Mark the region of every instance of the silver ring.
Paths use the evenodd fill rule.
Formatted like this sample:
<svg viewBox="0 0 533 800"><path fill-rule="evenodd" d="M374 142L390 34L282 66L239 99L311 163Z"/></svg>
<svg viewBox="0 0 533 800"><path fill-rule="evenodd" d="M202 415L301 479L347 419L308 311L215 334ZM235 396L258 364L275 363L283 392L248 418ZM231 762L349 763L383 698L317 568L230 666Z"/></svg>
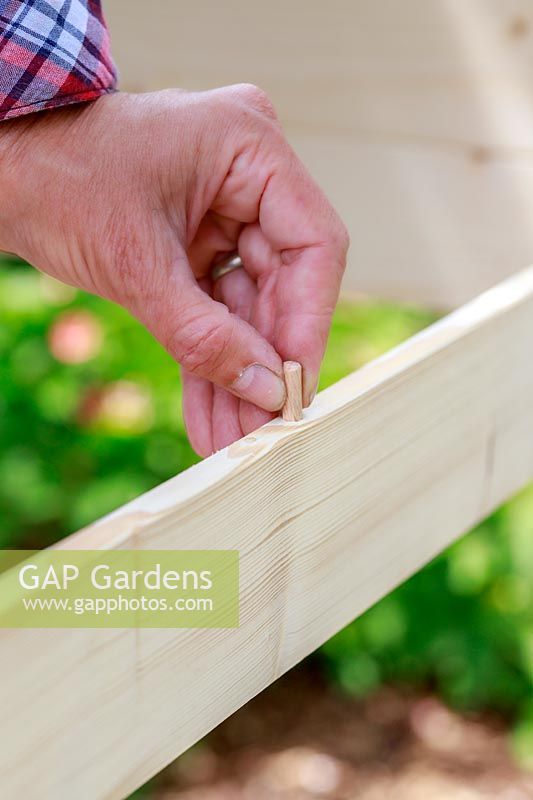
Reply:
<svg viewBox="0 0 533 800"><path fill-rule="evenodd" d="M234 253L224 258L214 266L211 272L211 278L213 282L215 282L225 275L235 270L243 267L243 263L241 257L237 254Z"/></svg>

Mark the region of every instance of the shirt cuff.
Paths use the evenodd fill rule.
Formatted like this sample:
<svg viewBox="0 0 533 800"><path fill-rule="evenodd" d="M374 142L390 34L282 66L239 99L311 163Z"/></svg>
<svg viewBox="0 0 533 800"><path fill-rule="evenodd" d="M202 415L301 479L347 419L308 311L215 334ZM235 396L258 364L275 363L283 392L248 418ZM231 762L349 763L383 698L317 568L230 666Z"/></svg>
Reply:
<svg viewBox="0 0 533 800"><path fill-rule="evenodd" d="M99 0L7 0L0 5L0 121L34 112L92 100L116 90L117 79L116 70L111 58L109 36L103 17Z"/></svg>

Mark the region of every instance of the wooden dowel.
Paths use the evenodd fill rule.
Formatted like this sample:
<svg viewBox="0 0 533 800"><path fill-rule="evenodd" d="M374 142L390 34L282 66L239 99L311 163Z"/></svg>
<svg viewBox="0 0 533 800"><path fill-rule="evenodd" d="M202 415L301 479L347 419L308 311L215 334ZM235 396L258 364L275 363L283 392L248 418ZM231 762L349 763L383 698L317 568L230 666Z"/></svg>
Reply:
<svg viewBox="0 0 533 800"><path fill-rule="evenodd" d="M282 416L285 421L298 421L302 419L302 369L300 363L293 361L288 361L283 363L283 369L287 395L285 403L282 410Z"/></svg>

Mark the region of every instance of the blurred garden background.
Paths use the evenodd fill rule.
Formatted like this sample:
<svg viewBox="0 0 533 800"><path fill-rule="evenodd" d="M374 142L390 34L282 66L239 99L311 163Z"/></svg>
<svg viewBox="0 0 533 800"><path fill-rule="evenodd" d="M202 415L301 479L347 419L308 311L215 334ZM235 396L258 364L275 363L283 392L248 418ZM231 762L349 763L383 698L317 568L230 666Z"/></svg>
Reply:
<svg viewBox="0 0 533 800"><path fill-rule="evenodd" d="M382 797L451 798L499 797L510 800L533 797L533 716L533 491L530 487L322 647L320 651L246 707L136 795L168 800L222 800L330 797L378 800ZM43 548L195 463L196 458L187 441L181 415L181 392L178 368L153 339L122 309L56 282L7 256L0 263L0 547L5 548ZM361 299L338 307L321 380L322 388L433 322L431 313ZM434 775L434 791L422 781L418 795L412 779L402 795L401 774ZM455 793L440 773L454 776L466 794ZM498 770L490 789L485 778Z"/></svg>

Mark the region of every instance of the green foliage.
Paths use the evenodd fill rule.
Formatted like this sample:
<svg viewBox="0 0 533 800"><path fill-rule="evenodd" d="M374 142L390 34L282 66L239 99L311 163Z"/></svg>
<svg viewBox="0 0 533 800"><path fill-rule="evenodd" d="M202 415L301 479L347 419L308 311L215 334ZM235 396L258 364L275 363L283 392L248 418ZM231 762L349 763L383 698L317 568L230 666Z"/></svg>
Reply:
<svg viewBox="0 0 533 800"><path fill-rule="evenodd" d="M0 547L44 547L191 465L196 459L186 439L181 412L181 389L177 366L133 318L116 306L59 285L18 262L5 260L0 267ZM364 695L386 680L433 687L449 702L460 708L493 708L515 716L514 750L524 760L533 752L533 705L530 699L533 676L533 491L528 489L327 643L319 656L329 675L347 692ZM430 313L368 302L338 307L321 379L322 388L431 323ZM79 338L79 353L68 351Z"/></svg>
<svg viewBox="0 0 533 800"><path fill-rule="evenodd" d="M533 535L533 492L529 489L443 553L429 565L328 642L323 649L324 658L331 675L349 691L363 693L373 688L377 680L397 681L433 686L445 700L456 707L465 709L492 708L505 713L517 714L530 693L533 668L533 572L528 561ZM365 661L365 674L378 675L373 684L350 683L351 668L346 663L363 657ZM368 658L374 662L376 669L369 670Z"/></svg>
<svg viewBox="0 0 533 800"><path fill-rule="evenodd" d="M177 366L144 329L120 307L66 288L17 262L4 260L0 269L0 547L43 547L83 526L194 463L197 459L188 443L181 415L181 388ZM53 356L50 345L55 325L79 313L84 324L89 321L89 338L93 336L94 355L78 363L66 363ZM65 329L63 346L76 337L76 331Z"/></svg>

